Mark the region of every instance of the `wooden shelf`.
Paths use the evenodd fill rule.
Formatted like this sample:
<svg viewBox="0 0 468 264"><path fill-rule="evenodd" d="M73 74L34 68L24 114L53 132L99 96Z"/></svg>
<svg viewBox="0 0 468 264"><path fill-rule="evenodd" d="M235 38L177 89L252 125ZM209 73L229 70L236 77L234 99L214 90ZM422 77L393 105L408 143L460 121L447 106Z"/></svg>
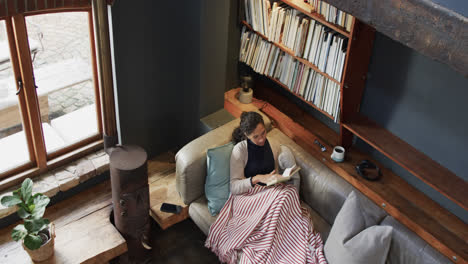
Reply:
<svg viewBox="0 0 468 264"><path fill-rule="evenodd" d="M274 42L268 39L266 36L259 32L254 30L251 25L249 25L246 21L242 21L242 24L246 26L249 30L255 33L261 37L265 40L271 43L282 50L283 51L302 63L306 65L326 78L338 84L339 85L341 85L340 81L337 80L331 76L324 72L320 70L317 66L305 59L296 56L294 52L290 49L282 44Z"/></svg>
<svg viewBox="0 0 468 264"><path fill-rule="evenodd" d="M365 117L356 115L351 121L341 124L347 129L392 160L435 189L466 210L468 210L468 183L418 150L413 147L382 127Z"/></svg>
<svg viewBox="0 0 468 264"><path fill-rule="evenodd" d="M281 1L295 9L299 11L313 19L330 28L343 35L344 36L349 38L351 35L351 33L347 31L344 27L339 26L333 23L326 21L324 17L320 14L316 12L309 12L303 8L298 5L297 5L290 0L281 0Z"/></svg>
<svg viewBox="0 0 468 264"><path fill-rule="evenodd" d="M347 150L346 161L342 163L335 163L330 159L331 152L339 137L335 132L299 109L299 107L282 96L269 90L261 91L256 90L256 94L265 95L273 105L289 110L287 114L283 113L274 106L259 100L254 100L254 105L272 119L276 127L291 138L313 156L324 163L328 167L381 207L390 215L415 233L440 252L453 261L453 257L457 258L457 263L465 263L468 259L467 245L468 241L468 225L452 214L421 192L413 187L397 175L386 169L366 155L353 148ZM354 168L355 164L364 159L370 159L381 167L384 175L380 180L375 182L367 181L357 175ZM225 104L234 107L241 104L236 102L235 95L237 89L226 92L225 99ZM326 152L321 152L314 143L315 138L328 148ZM232 111L226 109L236 116L239 111ZM293 113L294 121L290 118L289 113ZM263 96L257 99L265 99Z"/></svg>

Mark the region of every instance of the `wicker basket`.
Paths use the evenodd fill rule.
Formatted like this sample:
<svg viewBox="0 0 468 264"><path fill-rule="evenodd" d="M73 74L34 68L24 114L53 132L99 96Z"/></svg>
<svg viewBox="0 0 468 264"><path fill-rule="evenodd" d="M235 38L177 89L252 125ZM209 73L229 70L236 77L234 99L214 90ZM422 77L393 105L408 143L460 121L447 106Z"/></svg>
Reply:
<svg viewBox="0 0 468 264"><path fill-rule="evenodd" d="M54 255L55 230L55 226L52 222L49 226L49 233L50 237L48 241L39 248L35 250L31 250L26 247L23 241L22 245L24 249L29 255L31 259L35 262L40 262L44 261L48 259Z"/></svg>

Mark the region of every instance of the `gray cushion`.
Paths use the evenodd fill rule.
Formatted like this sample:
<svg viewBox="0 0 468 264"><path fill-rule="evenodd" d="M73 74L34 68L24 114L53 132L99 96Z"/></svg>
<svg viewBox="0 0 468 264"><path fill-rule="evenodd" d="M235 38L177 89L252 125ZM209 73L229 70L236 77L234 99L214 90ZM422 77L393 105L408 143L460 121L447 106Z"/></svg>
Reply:
<svg viewBox="0 0 468 264"><path fill-rule="evenodd" d="M211 214L214 215L218 214L222 207L223 207L229 196L230 186L230 158L234 144L231 142L215 148L207 149L207 173L205 185L205 194L208 201L208 207Z"/></svg>
<svg viewBox="0 0 468 264"><path fill-rule="evenodd" d="M278 156L278 164L281 170L292 167L296 165L296 162L294 156L292 152L288 147L284 145L280 145L280 152ZM280 171L281 174L284 171Z"/></svg>
<svg viewBox="0 0 468 264"><path fill-rule="evenodd" d="M390 216L386 216L380 225L393 227L392 238L389 254L387 260L387 264L421 264L444 263L451 263L449 259L444 256L433 248L418 236L400 223Z"/></svg>
<svg viewBox="0 0 468 264"><path fill-rule="evenodd" d="M336 218L324 247L325 256L330 264L346 263L353 264L367 263L384 264L386 260L389 251L393 228L389 226L378 226L374 217L369 217L365 212L364 208L355 192L350 193Z"/></svg>
<svg viewBox="0 0 468 264"><path fill-rule="evenodd" d="M217 216L212 216L209 211L207 204L207 200L204 195L198 199L192 202L189 207L189 215L198 227L202 230L205 235L208 235L209 229L212 223L216 220Z"/></svg>
<svg viewBox="0 0 468 264"><path fill-rule="evenodd" d="M280 145L280 151L278 155L278 165L280 170L279 173L281 174L283 173L285 169L290 168L296 166L296 162L293 154L291 150L288 146L284 145ZM295 186L298 192L300 191L300 176L299 172L296 172L287 183Z"/></svg>

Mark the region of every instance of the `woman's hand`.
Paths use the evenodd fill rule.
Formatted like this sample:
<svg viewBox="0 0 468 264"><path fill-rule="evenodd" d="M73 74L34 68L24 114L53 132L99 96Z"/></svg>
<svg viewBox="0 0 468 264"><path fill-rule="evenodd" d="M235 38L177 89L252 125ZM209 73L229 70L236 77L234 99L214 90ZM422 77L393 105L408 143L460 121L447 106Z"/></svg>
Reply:
<svg viewBox="0 0 468 264"><path fill-rule="evenodd" d="M271 181L275 179L276 179L282 175L276 174L276 170L274 170L269 174L263 174L257 175L253 177L252 182L254 184L256 184L260 182L266 184Z"/></svg>

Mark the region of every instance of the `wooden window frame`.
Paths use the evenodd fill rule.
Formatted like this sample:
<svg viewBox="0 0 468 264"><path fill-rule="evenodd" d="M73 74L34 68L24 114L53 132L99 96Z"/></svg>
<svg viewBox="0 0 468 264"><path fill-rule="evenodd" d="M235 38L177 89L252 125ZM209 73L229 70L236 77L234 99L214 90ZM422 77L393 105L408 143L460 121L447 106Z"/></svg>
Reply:
<svg viewBox="0 0 468 264"><path fill-rule="evenodd" d="M102 106L101 100L102 96L102 83L99 78L97 52L99 52L96 46L94 18L95 13L92 7L87 7L61 8L53 10L43 10L35 12L29 12L26 14L15 14L4 18L8 40L10 47L10 55L13 72L16 80L20 77L23 81L23 91L19 94L18 99L23 127L26 137L29 153L29 157L30 161L13 169L0 173L0 191L18 184L28 177L34 177L80 158L92 152L103 148L103 137L104 133L103 129ZM26 17L35 15L57 13L64 13L67 12L86 12L88 16L92 72L95 95L96 103L95 101L98 126L98 132L89 137L48 154L45 147L45 142L41 126L41 119L38 100L34 85L33 77L34 73L32 65L30 53L25 51L29 51L29 46L27 38ZM96 31L99 35L103 32Z"/></svg>

